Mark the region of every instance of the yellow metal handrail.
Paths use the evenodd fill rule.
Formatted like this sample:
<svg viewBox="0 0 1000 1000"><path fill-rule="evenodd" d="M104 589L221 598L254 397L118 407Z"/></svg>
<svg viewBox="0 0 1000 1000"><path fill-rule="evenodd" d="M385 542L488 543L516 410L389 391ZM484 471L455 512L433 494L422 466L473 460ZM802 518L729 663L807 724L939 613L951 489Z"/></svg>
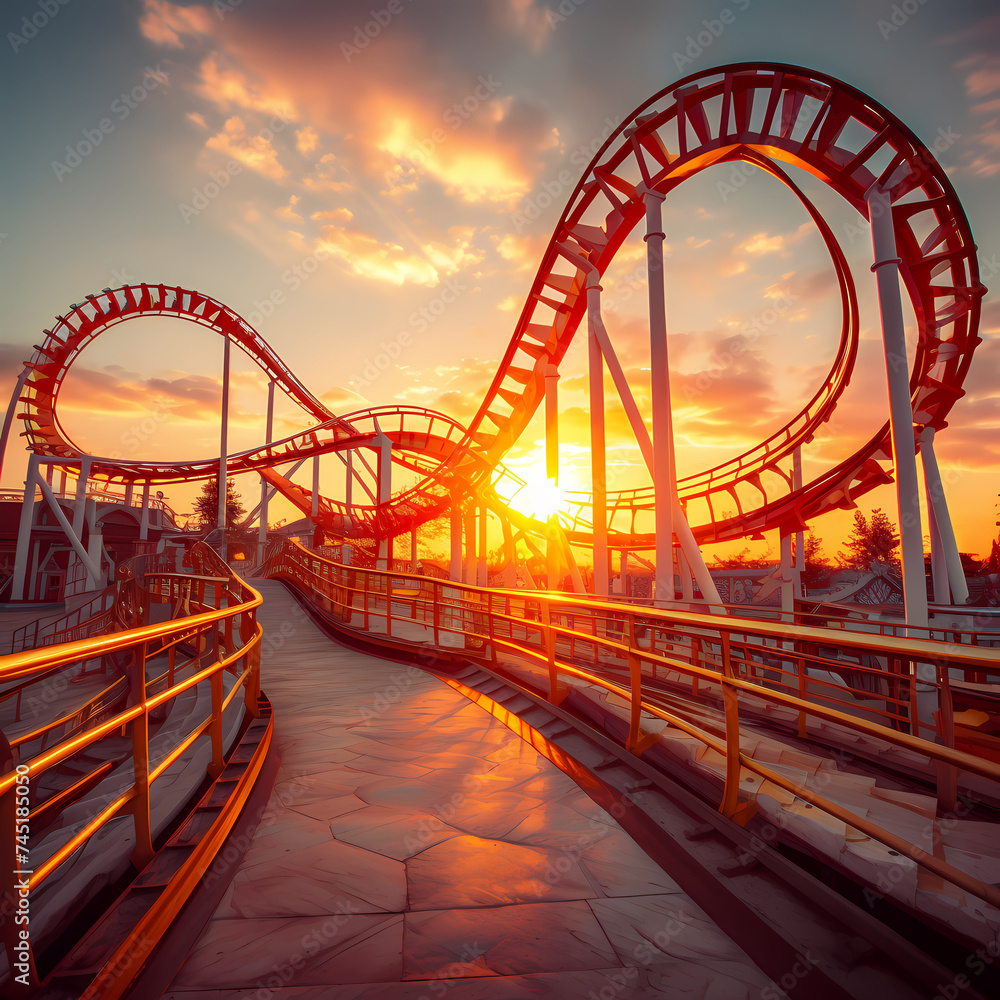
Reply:
<svg viewBox="0 0 1000 1000"><path fill-rule="evenodd" d="M630 707L628 749L641 752L640 714L644 712L671 724L727 758L720 810L738 821L750 818L739 798L742 769L751 771L993 905L1000 906L1000 890L931 855L857 813L814 792L741 751L739 693L764 698L797 712L802 736L807 718L824 720L924 756L938 764L938 798L943 809L955 809L958 771L1000 782L1000 764L954 748L949 671L961 669L1000 678L1000 651L954 643L897 637L627 605L562 594L490 589L411 574L359 568L335 563L285 539L271 544L258 575L284 578L306 591L318 606L350 628L369 631L384 623L384 635L427 651L428 643L446 653L445 635L464 639L463 656L493 663L504 654L525 658L548 670L548 699L557 703L564 694L559 678L573 676L625 698ZM908 699L874 694L899 708L880 713L898 728L860 718L810 699L824 697L811 689L806 667L865 670L910 691ZM723 698L725 741L643 697L643 681L659 667L688 677L696 694L700 682L717 686ZM920 724L915 712L917 684L937 692L940 706L935 726ZM885 661L894 673L832 659L817 650L828 646ZM628 683L614 683L596 669L619 666L628 670ZM917 678L917 664L932 664L937 679ZM775 664L752 660L752 653L766 651ZM578 662L589 649L593 669L586 669ZM940 743L920 737L920 729L931 730ZM641 631L648 633L648 647L637 640ZM795 665L786 671L780 661Z"/></svg>
<svg viewBox="0 0 1000 1000"><path fill-rule="evenodd" d="M180 618L6 656L0 656L0 683L51 673L58 668L115 654L129 658L124 671L130 685L127 705L83 731L77 731L51 746L26 755L26 747L52 726L18 737L13 757L9 749L0 754L0 845L3 854L0 890L16 900L15 884L23 871L30 892L36 891L53 873L111 819L126 812L132 814L135 844L130 860L140 870L154 855L150 810L150 790L156 780L199 738L207 735L212 746L208 775L217 776L225 766L222 723L223 712L241 689L248 715L259 715L260 678L259 674L261 629L256 620L256 609L262 602L261 594L233 574L211 550L199 553L199 563L210 565L217 575L194 577L203 581L194 599L183 575L159 571L152 574L163 598L186 603L195 612ZM34 790L41 775L112 733L125 731L131 727L133 778L130 784L42 863L35 863L17 832L44 811L46 802L32 802L26 816L14 810L15 784L22 788L26 776ZM192 721L192 730L167 749L164 759L152 767L149 760L150 716L156 709L204 681L210 685L211 703L205 716ZM194 669L178 678L173 653L181 642L195 647L196 653L187 663ZM166 674L147 682L146 667L148 656L167 652L170 666ZM215 583L215 608L204 603L206 579ZM229 691L224 693L223 672L235 675ZM13 942L5 940L13 969ZM153 693L150 685L160 686L166 677L166 686ZM13 921L6 920L5 928L13 928Z"/></svg>

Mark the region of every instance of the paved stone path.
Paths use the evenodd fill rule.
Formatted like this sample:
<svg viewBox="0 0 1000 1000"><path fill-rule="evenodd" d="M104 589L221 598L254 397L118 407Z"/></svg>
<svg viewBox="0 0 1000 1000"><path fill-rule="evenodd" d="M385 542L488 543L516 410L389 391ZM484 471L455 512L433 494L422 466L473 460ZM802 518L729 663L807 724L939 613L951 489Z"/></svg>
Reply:
<svg viewBox="0 0 1000 1000"><path fill-rule="evenodd" d="M484 710L427 673L344 649L321 635L278 583L263 580L263 686L274 706L276 747L282 761L273 793L243 860L207 874L232 884L165 996L171 1000L370 998L374 1000L506 1000L517 997L639 998L661 996L734 999L759 997L770 981L574 781Z"/></svg>

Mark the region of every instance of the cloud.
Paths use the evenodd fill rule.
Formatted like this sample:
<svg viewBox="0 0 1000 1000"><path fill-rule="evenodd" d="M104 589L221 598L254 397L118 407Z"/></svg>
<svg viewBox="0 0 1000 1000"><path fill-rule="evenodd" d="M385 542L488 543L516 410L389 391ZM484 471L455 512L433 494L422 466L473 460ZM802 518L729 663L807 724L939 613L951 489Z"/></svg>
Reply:
<svg viewBox="0 0 1000 1000"><path fill-rule="evenodd" d="M302 181L303 188L314 193L330 192L335 193L342 193L355 190L355 186L350 180L346 179L347 175L343 167L333 153L326 153L314 166L312 174L305 177Z"/></svg>
<svg viewBox="0 0 1000 1000"><path fill-rule="evenodd" d="M183 48L182 35L206 35L211 32L214 20L207 8L199 6L189 7L181 7L162 0L144 0L144 13L139 22L140 32L153 43L179 48Z"/></svg>
<svg viewBox="0 0 1000 1000"><path fill-rule="evenodd" d="M251 136L243 120L235 115L226 121L222 130L206 140L205 148L221 153L227 158L235 160L247 168L273 181L281 181L289 176L289 171L278 162L278 154L271 142L260 134Z"/></svg>
<svg viewBox="0 0 1000 1000"><path fill-rule="evenodd" d="M278 116L284 120L297 120L297 115L293 103L285 93L264 93L250 84L246 75L238 70L221 68L218 55L209 55L203 61L200 68L201 82L197 89L199 94L225 111L235 108L256 111L266 115Z"/></svg>
<svg viewBox="0 0 1000 1000"><path fill-rule="evenodd" d="M412 380L412 385L399 394L400 400L422 406L445 413L464 424L468 423L478 410L492 381L496 368L495 362L481 360L477 358L464 358L456 362L425 370L408 370L407 374ZM492 428L492 422L485 425Z"/></svg>
<svg viewBox="0 0 1000 1000"><path fill-rule="evenodd" d="M305 220L295 209L301 199L296 195L292 195L289 200L289 203L276 211L275 215L285 221L294 224L302 224Z"/></svg>
<svg viewBox="0 0 1000 1000"><path fill-rule="evenodd" d="M314 151L317 147L319 139L318 132L311 126L308 126L296 132L297 146L298 151L305 156Z"/></svg>
<svg viewBox="0 0 1000 1000"><path fill-rule="evenodd" d="M470 233L452 230L453 242L447 244L434 241L421 244L416 251L407 251L399 243L382 241L362 229L332 224L323 227L322 232L316 243L316 250L336 257L354 274L396 285L413 284L432 287L438 284L441 278L481 259L483 253L471 246Z"/></svg>
<svg viewBox="0 0 1000 1000"><path fill-rule="evenodd" d="M957 62L956 67L964 72L966 92L970 98L980 99L970 109L974 116L991 115L1000 110L1000 97L992 97L1000 88L1000 56L994 51L981 51ZM1000 172L1000 117L994 117L977 124L964 153L966 159L963 170L977 176L992 177ZM978 38L979 44L983 43L984 38L992 38L994 45L1000 37L1000 19L994 18L982 22L982 32Z"/></svg>
<svg viewBox="0 0 1000 1000"><path fill-rule="evenodd" d="M811 223L805 223L791 233L785 234L770 234L765 231L755 233L737 245L734 250L735 253L753 256L760 256L772 253L786 251L788 247L798 242L813 228Z"/></svg>
<svg viewBox="0 0 1000 1000"><path fill-rule="evenodd" d="M494 234L490 237L495 245L498 254L506 261L515 265L518 271L534 270L538 267L548 239L547 235L540 234L535 236L519 236L508 234L501 236Z"/></svg>
<svg viewBox="0 0 1000 1000"><path fill-rule="evenodd" d="M449 37L456 44L463 31L488 32L499 66L523 49L525 39L548 37L552 16L537 0L484 0L473 13L466 4L414 5L385 25L361 50L346 58L344 50L358 34L361 9L304 0L298 16L290 18L284 9L241 7L238 17L210 18L208 8L183 8L155 0L147 0L150 39L160 44L180 45L179 32L204 34L209 48L192 67L195 94L227 114L254 111L302 123L296 135L298 152L307 158L330 140L353 175L379 182L397 197L405 197L426 184L439 185L448 196L470 204L505 208L528 193L559 141L544 103L505 94L511 82L494 76L482 64L446 55ZM314 192L343 190L343 178L318 175L303 182Z"/></svg>
<svg viewBox="0 0 1000 1000"><path fill-rule="evenodd" d="M968 70L965 78L966 90L970 97L980 97L988 95L1000 89L1000 56L995 53L978 53L958 62L957 67Z"/></svg>
<svg viewBox="0 0 1000 1000"><path fill-rule="evenodd" d="M823 299L838 287L836 274L832 268L822 268L806 272L789 272L783 275L782 280L764 288L763 298L775 300L789 300L799 302L814 302Z"/></svg>

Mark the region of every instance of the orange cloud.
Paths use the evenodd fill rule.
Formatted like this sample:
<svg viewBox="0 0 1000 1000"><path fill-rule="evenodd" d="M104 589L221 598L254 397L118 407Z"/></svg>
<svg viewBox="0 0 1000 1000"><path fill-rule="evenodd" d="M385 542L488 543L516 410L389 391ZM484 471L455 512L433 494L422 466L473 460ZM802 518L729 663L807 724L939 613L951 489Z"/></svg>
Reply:
<svg viewBox="0 0 1000 1000"><path fill-rule="evenodd" d="M278 117L284 120L296 120L298 116L291 101L282 93L264 93L250 84L246 75L234 69L222 69L216 56L212 55L205 58L200 66L201 82L197 90L200 95L224 110L236 107Z"/></svg>
<svg viewBox="0 0 1000 1000"><path fill-rule="evenodd" d="M271 180L280 181L287 177L289 172L278 161L278 154L270 141L259 134L251 137L242 119L235 115L225 122L223 130L206 140L206 148L222 153L226 157L233 159L249 169Z"/></svg>
<svg viewBox="0 0 1000 1000"><path fill-rule="evenodd" d="M336 225L328 225L323 228L321 236L316 242L316 252L335 256L346 265L351 273L396 285L413 284L431 287L436 286L443 277L481 259L481 252L471 247L470 234L463 236L453 230L454 242L449 244L430 242L421 244L416 252L408 252L399 243L384 243L369 233Z"/></svg>
<svg viewBox="0 0 1000 1000"><path fill-rule="evenodd" d="M155 43L179 48L183 48L182 35L205 35L211 32L213 25L213 20L207 8L198 6L192 7L181 7L162 0L144 0L145 13L140 19L139 24L140 30L145 37Z"/></svg>
<svg viewBox="0 0 1000 1000"><path fill-rule="evenodd" d="M346 175L344 169L333 153L327 153L314 165L312 174L302 179L302 186L313 193L329 192L346 192L354 189L354 185L351 181L343 179Z"/></svg>
<svg viewBox="0 0 1000 1000"><path fill-rule="evenodd" d="M315 129L311 126L308 126L296 132L297 146L298 151L306 156L317 148L319 136Z"/></svg>

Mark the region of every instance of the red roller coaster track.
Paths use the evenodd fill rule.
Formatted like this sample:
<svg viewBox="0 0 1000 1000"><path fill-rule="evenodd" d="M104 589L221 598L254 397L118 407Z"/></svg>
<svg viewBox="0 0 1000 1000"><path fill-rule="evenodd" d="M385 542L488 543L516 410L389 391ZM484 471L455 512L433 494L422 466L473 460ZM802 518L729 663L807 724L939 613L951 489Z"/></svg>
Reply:
<svg viewBox="0 0 1000 1000"><path fill-rule="evenodd" d="M83 456L59 424L55 406L62 382L81 350L104 330L134 317L164 315L191 320L237 343L289 397L320 422L311 430L257 450L229 456L229 472L259 471L304 508L308 495L272 471L274 466L309 455L360 446L382 431L393 441L393 459L423 475L416 487L380 506L351 508L324 499L318 521L331 532L343 533L350 522L352 533L381 538L438 515L451 501L486 481L525 428L543 398L545 367L561 361L586 312L585 274L568 263L558 247L568 247L603 272L645 213L640 188L669 194L684 181L713 165L741 160L766 171L791 188L814 220L830 253L839 283L844 315L839 350L826 380L805 407L767 440L732 460L679 482L679 491L696 537L704 543L802 523L892 479L888 421L850 458L796 489L790 470L792 452L810 445L850 379L858 344L858 311L852 273L828 224L781 167L788 163L820 178L867 219L866 192L877 182L889 192L902 280L915 314L919 334L909 382L914 426L941 429L959 396L975 347L982 293L971 230L958 198L944 171L914 134L876 101L835 79L794 66L750 63L708 70L685 78L646 101L607 139L573 192L554 232L496 376L468 430L446 416L417 408L382 408L336 417L306 389L251 327L227 306L201 293L167 285L132 285L90 296L61 317L36 348L23 394L25 433L35 452L72 461ZM94 458L93 475L112 481L170 482L210 478L218 472L218 460L154 464ZM647 549L655 543L642 518L652 509L652 490L621 491L608 497L613 544ZM587 529L586 498L580 499L571 537L583 541ZM717 512L735 501L736 515L725 517Z"/></svg>

